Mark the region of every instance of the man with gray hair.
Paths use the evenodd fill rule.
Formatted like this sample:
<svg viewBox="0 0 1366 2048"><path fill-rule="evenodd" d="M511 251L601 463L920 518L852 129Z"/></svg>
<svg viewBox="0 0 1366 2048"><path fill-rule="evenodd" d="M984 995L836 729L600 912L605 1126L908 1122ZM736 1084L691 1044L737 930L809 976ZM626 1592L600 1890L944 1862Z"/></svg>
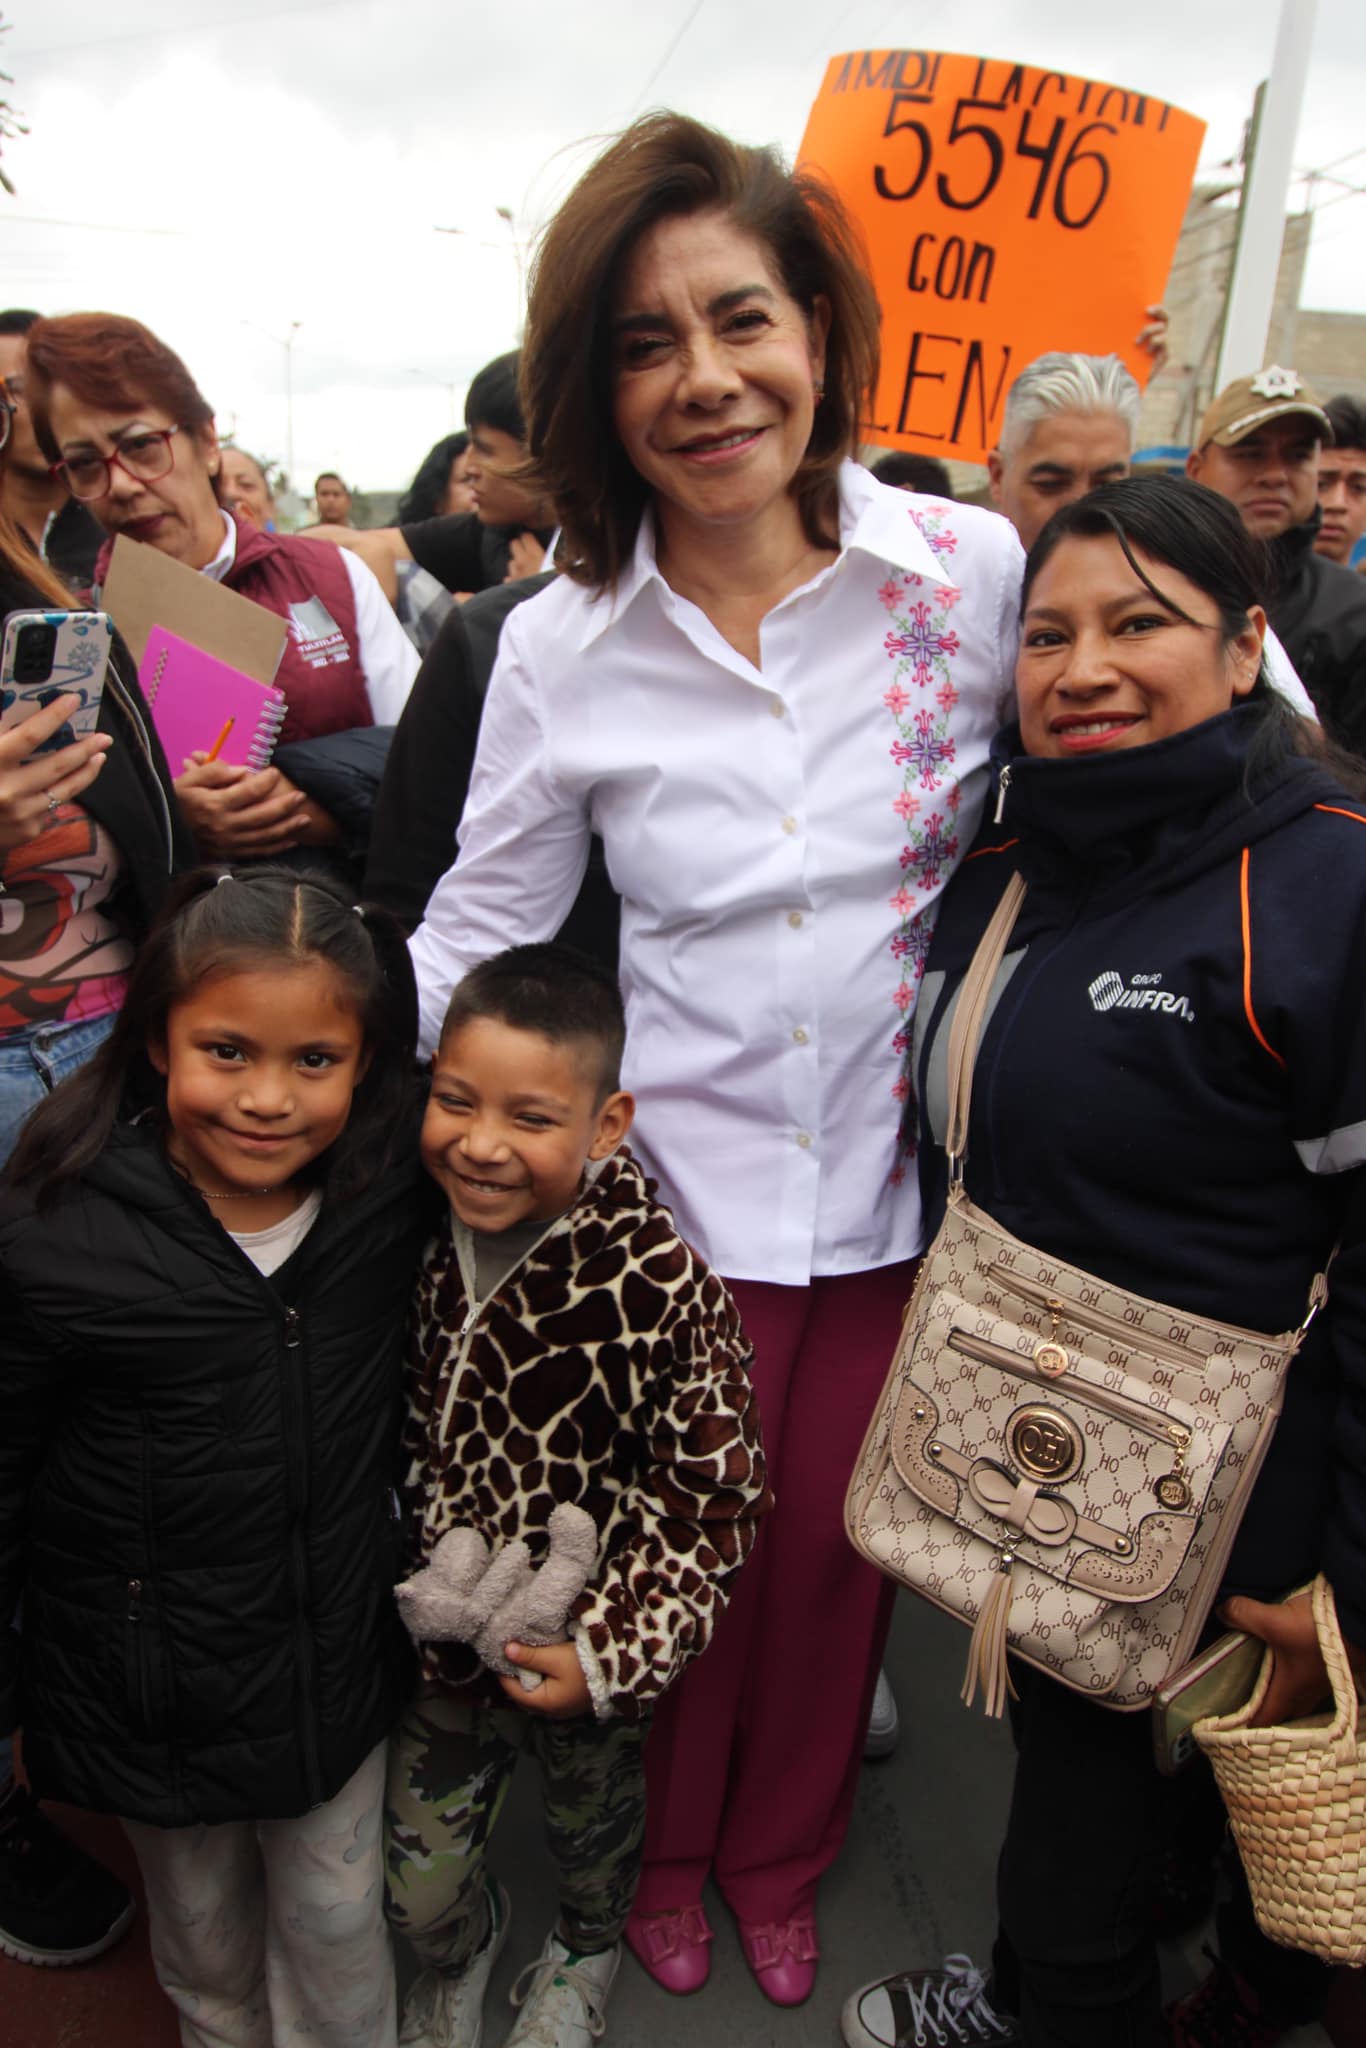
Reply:
<svg viewBox="0 0 1366 2048"><path fill-rule="evenodd" d="M1141 395L1137 382L1119 357L1053 352L1038 357L1021 372L1007 396L1000 443L987 457L993 503L1014 525L1027 551L1053 512L1104 484L1127 477L1131 466Z"/></svg>

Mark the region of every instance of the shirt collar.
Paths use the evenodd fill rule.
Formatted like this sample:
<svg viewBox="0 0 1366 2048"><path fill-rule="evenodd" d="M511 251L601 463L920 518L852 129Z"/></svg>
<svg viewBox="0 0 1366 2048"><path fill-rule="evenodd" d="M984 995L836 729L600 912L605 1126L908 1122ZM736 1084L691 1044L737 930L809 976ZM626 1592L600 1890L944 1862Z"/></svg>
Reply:
<svg viewBox="0 0 1366 2048"><path fill-rule="evenodd" d="M918 501L904 491L878 483L862 465L846 459L839 471L841 557L856 551L912 574L947 584L951 579L925 538L914 513ZM583 651L618 623L647 585L668 589L656 562L654 520L648 507L642 516L632 557L613 590L588 608L578 648Z"/></svg>
<svg viewBox="0 0 1366 2048"><path fill-rule="evenodd" d="M221 583L234 567L237 549L237 532L235 523L229 514L219 508L225 530L223 542L214 558L204 566L200 572Z"/></svg>

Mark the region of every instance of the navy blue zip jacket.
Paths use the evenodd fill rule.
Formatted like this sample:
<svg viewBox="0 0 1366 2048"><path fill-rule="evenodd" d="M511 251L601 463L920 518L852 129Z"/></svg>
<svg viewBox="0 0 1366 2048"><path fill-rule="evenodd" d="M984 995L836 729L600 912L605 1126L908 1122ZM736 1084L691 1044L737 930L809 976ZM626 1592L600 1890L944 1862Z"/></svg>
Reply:
<svg viewBox="0 0 1366 2048"><path fill-rule="evenodd" d="M1249 749L1264 716L1255 703L1148 746L1083 761L1027 758L1013 726L997 739L993 760L1007 787L944 897L918 1006L914 1051L927 1217L932 1229L943 1214L948 1022L962 974L1013 870L1029 885L997 982L975 1069L966 1176L970 1197L1016 1235L1111 1281L1195 1313L1277 1333L1301 1322L1312 1277L1342 1240L1330 1277L1330 1302L1291 1368L1285 1410L1231 1559L1225 1589L1274 1599L1321 1566L1330 1574L1348 1637L1366 1646L1366 1144L1366 808L1309 760L1290 757L1248 779Z"/></svg>
<svg viewBox="0 0 1366 2048"><path fill-rule="evenodd" d="M153 1129L120 1124L92 1167L41 1215L24 1188L0 1194L0 1613L24 1595L23 1634L0 1629L0 1731L22 1725L26 1768L37 1792L162 1826L296 1815L335 1795L394 1723L411 1680L410 1653L391 1593L397 1570L394 1494L404 1322L432 1197L414 1148L350 1202L325 1202L301 1247L273 1279L263 1278L202 1199L169 1167Z"/></svg>

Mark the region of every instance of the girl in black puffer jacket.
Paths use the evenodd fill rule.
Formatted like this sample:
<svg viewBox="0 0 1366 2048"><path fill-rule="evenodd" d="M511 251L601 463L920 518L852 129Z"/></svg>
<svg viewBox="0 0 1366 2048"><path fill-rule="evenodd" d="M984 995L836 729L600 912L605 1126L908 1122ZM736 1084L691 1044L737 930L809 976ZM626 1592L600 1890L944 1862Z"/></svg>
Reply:
<svg viewBox="0 0 1366 2048"><path fill-rule="evenodd" d="M302 2031L387 2048L395 2026L379 1852L384 1742L408 1685L407 1650L393 1610L392 1473L403 1318L425 1220L410 1112L417 1013L406 951L390 919L352 906L323 881L261 867L236 877L197 872L145 944L111 1039L29 1122L0 1201L0 1609L24 1594L25 1633L0 1647L0 1731L21 1725L35 1789L123 1817L145 1872L157 1974L186 2017L186 2039L256 2039L266 1998L276 2042Z"/></svg>

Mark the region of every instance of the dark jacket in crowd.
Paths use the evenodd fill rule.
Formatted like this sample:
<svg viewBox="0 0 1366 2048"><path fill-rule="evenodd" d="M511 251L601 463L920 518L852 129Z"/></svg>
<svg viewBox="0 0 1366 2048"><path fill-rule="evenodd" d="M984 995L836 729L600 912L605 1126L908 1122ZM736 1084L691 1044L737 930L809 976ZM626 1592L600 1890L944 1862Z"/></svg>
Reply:
<svg viewBox="0 0 1366 2048"><path fill-rule="evenodd" d="M180 813L161 744L137 682L135 666L121 637L116 633L97 728L115 738L98 775L78 799L85 810L111 834L122 861L122 879L114 907L122 925L135 944L140 941L160 905L172 875L194 864L194 847ZM0 564L0 616L22 609L51 610L51 602Z"/></svg>
<svg viewBox="0 0 1366 2048"><path fill-rule="evenodd" d="M1366 579L1313 551L1321 519L1316 507L1313 517L1270 544L1278 582L1268 616L1315 704L1327 735L1353 752L1366 757Z"/></svg>
<svg viewBox="0 0 1366 2048"><path fill-rule="evenodd" d="M294 1257L267 1279L233 1242L209 1205L169 1166L156 1131L146 1122L120 1125L93 1167L41 1215L23 1189L0 1194L0 1612L24 1598L24 1633L0 1632L0 1730L22 1725L25 1763L36 1792L162 1826L296 1815L334 1795L395 1722L412 1670L395 1609L395 1469L404 1320L431 1204L415 1151L352 1202L324 1208Z"/></svg>
<svg viewBox="0 0 1366 2048"><path fill-rule="evenodd" d="M495 527L484 524L474 512L444 515L401 525L399 530L414 560L449 591L457 593L477 593L503 583L509 572L511 543L524 529L520 527ZM538 530L536 537L548 547L553 529Z"/></svg>
<svg viewBox="0 0 1366 2048"><path fill-rule="evenodd" d="M1227 1589L1276 1598L1324 1566L1332 1579L1347 1634L1366 1646L1366 1004L1366 807L1304 758L1282 759L1247 791L1250 737L1260 730L1261 708L1248 705L1154 744L1083 762L1025 758L1013 727L996 744L1010 771L1000 824L986 823L944 898L917 1011L914 1067L923 1134L922 1175L932 1225L943 1213L948 1007L1004 885L1017 867L1029 886L998 980L974 1078L965 1185L973 1200L1020 1237L1113 1283L1199 1314L1274 1333L1300 1324L1313 1277L1342 1239L1330 1276L1331 1300L1290 1369L1284 1413L1228 1567Z"/></svg>
<svg viewBox="0 0 1366 2048"><path fill-rule="evenodd" d="M49 517L42 539L44 559L74 594L86 591L94 581L96 561L107 536L84 502L68 497L60 509Z"/></svg>
<svg viewBox="0 0 1366 2048"><path fill-rule="evenodd" d="M484 702L504 622L515 607L553 582L553 571L485 590L446 617L423 663L395 732L373 818L365 878L365 897L388 908L411 932L421 921L433 889L456 858L456 834L467 798ZM619 901L608 879L601 843L595 836L580 892L558 936L615 972L618 957Z"/></svg>

